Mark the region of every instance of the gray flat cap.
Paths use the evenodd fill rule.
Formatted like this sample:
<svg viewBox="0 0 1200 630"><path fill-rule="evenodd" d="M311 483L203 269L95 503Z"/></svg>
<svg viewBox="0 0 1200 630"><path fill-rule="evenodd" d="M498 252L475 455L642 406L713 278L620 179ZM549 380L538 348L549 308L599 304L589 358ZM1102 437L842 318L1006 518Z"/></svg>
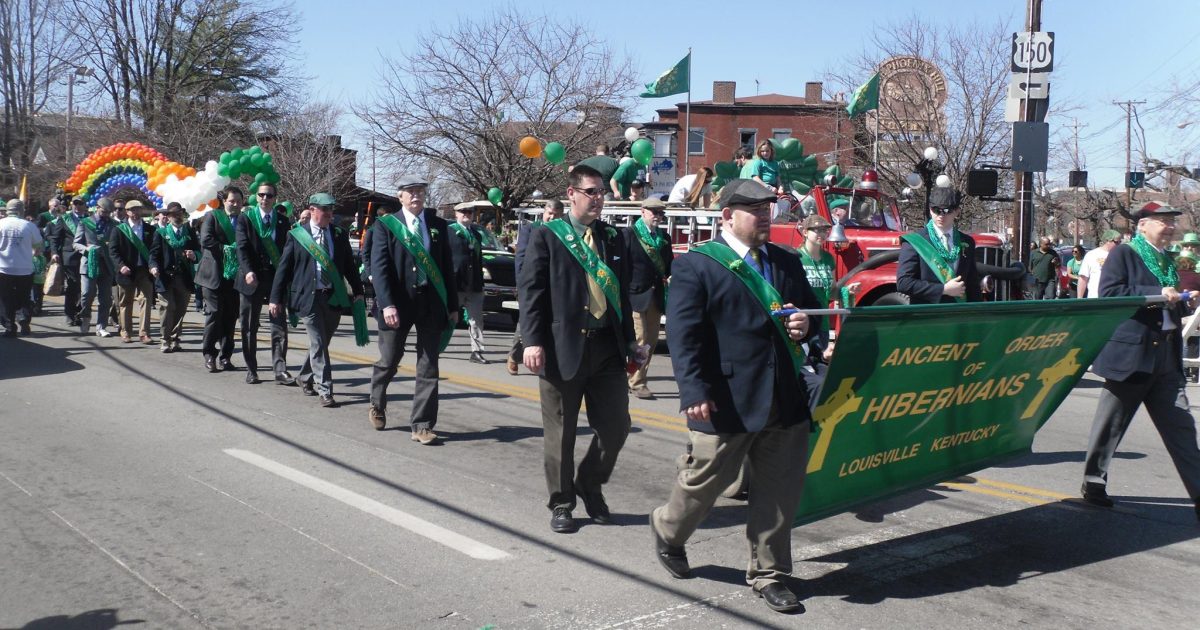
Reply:
<svg viewBox="0 0 1200 630"><path fill-rule="evenodd" d="M751 179L732 179L720 189L719 206L723 208L733 205L755 205L770 201L775 201L777 197L774 190L759 182Z"/></svg>
<svg viewBox="0 0 1200 630"><path fill-rule="evenodd" d="M397 180L396 185L397 190L402 190L415 187L427 187L429 183L419 176L404 174Z"/></svg>

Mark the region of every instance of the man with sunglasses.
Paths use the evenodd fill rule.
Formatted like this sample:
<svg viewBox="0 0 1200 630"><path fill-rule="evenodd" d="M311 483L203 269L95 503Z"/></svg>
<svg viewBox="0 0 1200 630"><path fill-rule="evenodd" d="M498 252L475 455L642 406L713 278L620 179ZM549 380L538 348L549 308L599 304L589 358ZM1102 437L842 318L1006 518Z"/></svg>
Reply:
<svg viewBox="0 0 1200 630"><path fill-rule="evenodd" d="M635 334L639 347L648 347L646 359L628 378L630 392L640 399L654 399L654 393L648 388L646 375L650 359L658 340L662 317L666 307L667 288L673 256L670 238L661 227L666 217L666 204L659 199L653 198L642 202L641 217L633 225L623 231L630 256L631 275L629 291Z"/></svg>
<svg viewBox="0 0 1200 630"><path fill-rule="evenodd" d="M1103 267L1098 297L1163 296L1167 301L1141 307L1117 328L1092 364L1092 372L1105 378L1089 439L1081 493L1086 502L1106 508L1115 505L1106 490L1109 467L1119 444L1139 408L1143 405L1164 443L1190 499L1194 502L1196 516L1200 519L1200 451L1195 420L1190 409L1181 361L1184 306L1196 307L1200 295L1185 299L1179 290L1179 276L1171 257L1165 250L1172 240L1180 210L1150 202L1133 215L1138 219L1135 236L1126 244L1114 247Z"/></svg>
<svg viewBox="0 0 1200 630"><path fill-rule="evenodd" d="M567 196L572 208L561 218L532 228L518 280L521 334L524 341L523 364L539 377L540 402L544 429L544 468L549 494L548 508L552 511L551 531L568 534L578 529L572 514L579 494L588 514L597 525L613 522L600 487L608 481L631 426L625 366L637 356L629 292L629 250L615 229L599 218L604 204L604 181L601 173L581 162L570 172ZM587 398L587 420L594 433L588 451L576 470L573 462L580 405Z"/></svg>
<svg viewBox="0 0 1200 630"><path fill-rule="evenodd" d="M954 227L961 201L961 193L951 188L937 187L930 196L929 220L924 227L900 237L902 241L897 272L897 290L909 296L911 304L927 304L983 301L982 290L975 257L975 243L971 237Z"/></svg>
<svg viewBox="0 0 1200 630"><path fill-rule="evenodd" d="M240 296L240 317L242 354L248 370L244 381L249 385L260 382L257 370L257 337L263 305L269 301L276 268L286 242L292 222L282 213L274 210L277 193L275 184L263 183L256 190L256 205L248 208L238 217L236 233L238 272L233 283ZM286 312L276 316L269 316L272 364L276 383L283 385L295 385L295 379L287 370L286 358L288 333Z"/></svg>

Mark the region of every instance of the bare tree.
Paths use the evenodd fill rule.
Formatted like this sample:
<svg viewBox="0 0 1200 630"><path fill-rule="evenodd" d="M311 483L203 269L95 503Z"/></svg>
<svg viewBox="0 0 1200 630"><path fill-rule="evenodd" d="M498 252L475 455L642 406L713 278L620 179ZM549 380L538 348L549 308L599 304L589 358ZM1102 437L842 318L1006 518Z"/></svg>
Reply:
<svg viewBox="0 0 1200 630"><path fill-rule="evenodd" d="M635 85L630 59L613 53L589 28L577 23L560 23L545 15L526 16L509 7L477 20L464 19L451 29L420 36L410 55L397 60L384 58L379 89L372 101L355 107L380 149L391 153L400 168L445 172L452 183L481 196L493 186L503 189L506 209L524 201L535 189L561 190L565 169L541 159L526 159L517 150L518 139L527 135L564 144L568 162L591 154L591 147L616 125Z"/></svg>
<svg viewBox="0 0 1200 630"><path fill-rule="evenodd" d="M0 98L3 102L3 127L0 133L0 180L12 184L15 173L7 172L10 165L21 173L27 173L34 160L32 153L35 135L36 117L46 109L55 91L55 81L65 76L65 71L72 68L69 61L74 55L74 38L71 32L54 19L63 4L56 0L0 0Z"/></svg>
<svg viewBox="0 0 1200 630"><path fill-rule="evenodd" d="M904 178L922 158L925 147L934 146L939 150L941 163L956 187L964 188L967 172L982 161L997 160L1007 154L1010 141L1003 115L1009 77L1009 31L1005 20L998 20L991 24L973 23L958 27L935 24L915 15L901 21L877 26L866 44L864 50L825 74L832 91L851 91L876 72L885 60L902 56L930 62L942 73L943 80L914 72L903 81L890 82L887 76L881 77L880 109L854 121L859 124L855 138L857 164L868 165L872 162L873 125L880 125L880 182L895 195L905 187ZM988 212L984 205L970 199L963 207L963 221L984 218ZM910 204L904 212L910 221L925 222L925 212L921 204ZM945 98L944 108L929 106Z"/></svg>
<svg viewBox="0 0 1200 630"><path fill-rule="evenodd" d="M338 131L342 110L333 104L324 102L295 103L288 108L289 112L267 127L259 142L273 157L275 169L280 175L279 191L281 198L303 201L316 192L329 192L340 199L355 186L356 159L353 152L342 147Z"/></svg>

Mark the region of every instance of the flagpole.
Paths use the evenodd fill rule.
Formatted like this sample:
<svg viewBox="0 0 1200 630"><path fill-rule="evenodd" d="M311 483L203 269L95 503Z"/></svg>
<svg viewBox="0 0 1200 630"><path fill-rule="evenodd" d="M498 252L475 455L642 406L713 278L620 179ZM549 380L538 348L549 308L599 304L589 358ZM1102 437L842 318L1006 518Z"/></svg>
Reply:
<svg viewBox="0 0 1200 630"><path fill-rule="evenodd" d="M685 141L684 154L684 170L683 175L686 176L690 171L689 165L690 161L690 112L691 90L691 58L692 50L689 46L689 51L687 56L688 64L688 89L685 113L685 132L684 137Z"/></svg>
<svg viewBox="0 0 1200 630"><path fill-rule="evenodd" d="M879 137L880 118L877 109L876 111L876 121L874 127L873 165L873 169L878 171L878 159Z"/></svg>

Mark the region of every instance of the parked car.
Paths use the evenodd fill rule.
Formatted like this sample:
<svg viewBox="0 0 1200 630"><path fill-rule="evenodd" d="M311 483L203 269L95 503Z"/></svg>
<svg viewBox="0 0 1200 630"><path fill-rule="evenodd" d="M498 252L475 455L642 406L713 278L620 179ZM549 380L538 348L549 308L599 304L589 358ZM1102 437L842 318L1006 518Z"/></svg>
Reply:
<svg viewBox="0 0 1200 630"><path fill-rule="evenodd" d="M514 254L503 247L494 233L484 228L484 238L482 246L484 290L484 303L483 307L485 312L509 314L515 324L518 318L517 312L503 308L503 302L517 300Z"/></svg>

